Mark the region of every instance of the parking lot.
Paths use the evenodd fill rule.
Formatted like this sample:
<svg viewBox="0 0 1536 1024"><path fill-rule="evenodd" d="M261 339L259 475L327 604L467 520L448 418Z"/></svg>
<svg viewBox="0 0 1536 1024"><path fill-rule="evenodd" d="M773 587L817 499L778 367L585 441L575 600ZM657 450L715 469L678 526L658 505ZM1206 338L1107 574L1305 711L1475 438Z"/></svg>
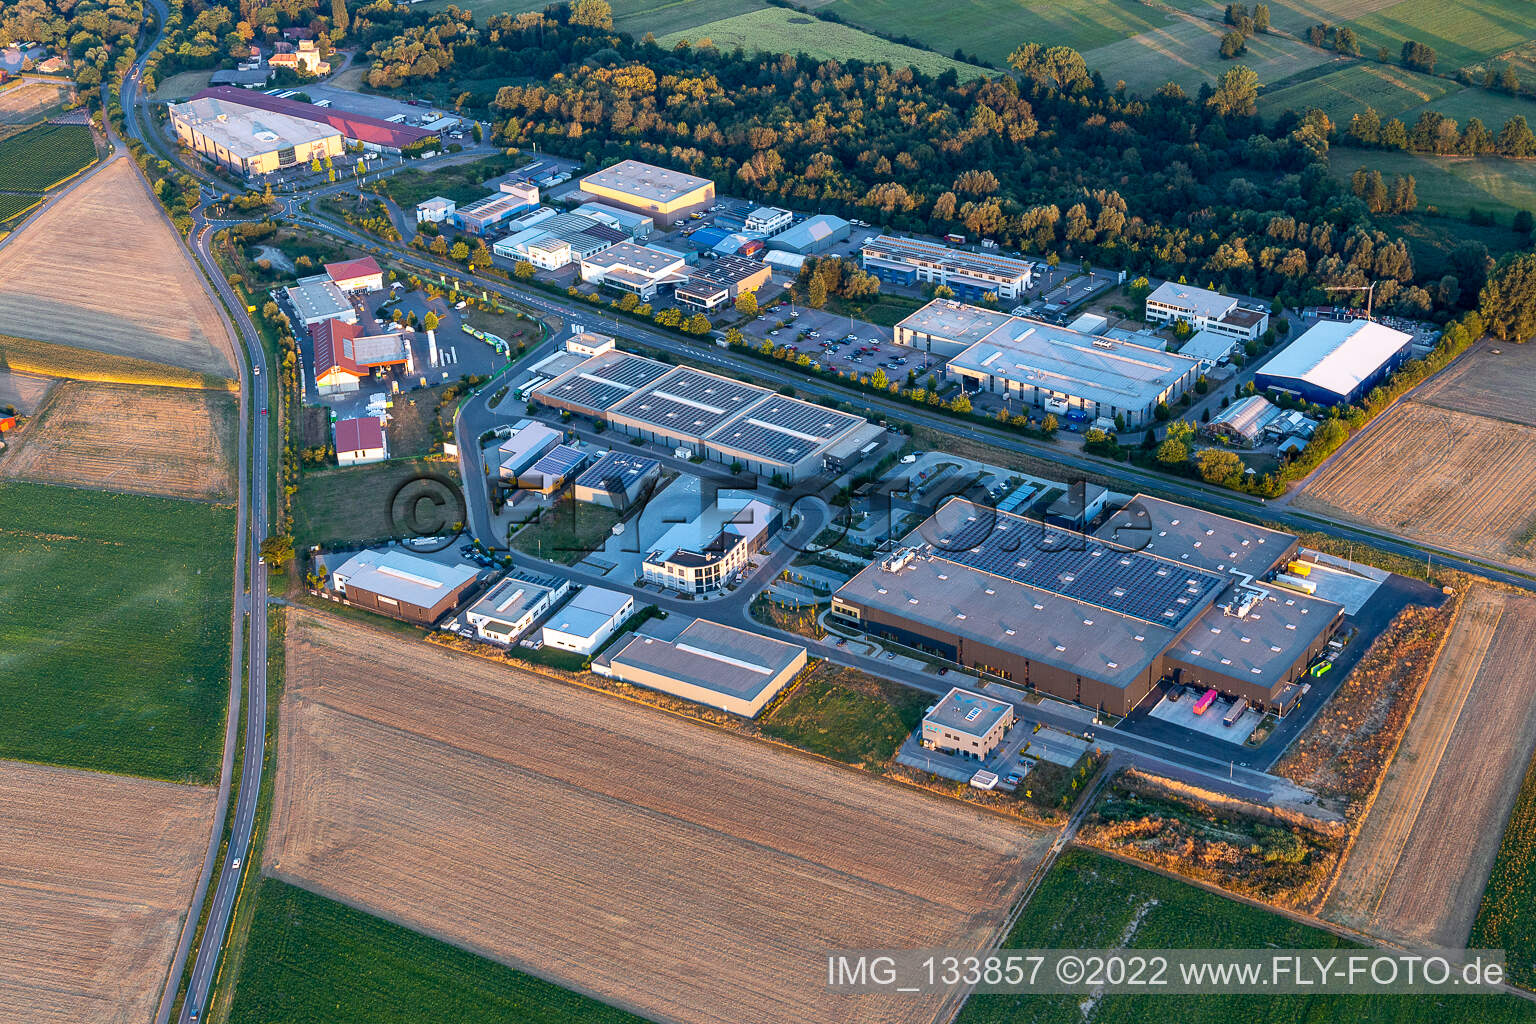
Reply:
<svg viewBox="0 0 1536 1024"><path fill-rule="evenodd" d="M920 379L930 373L942 381L944 361L920 351L894 344L890 330L822 310L780 304L748 324L742 331L745 336L756 341L767 340L805 354L824 369L867 375L879 368L893 381L904 381L909 371L915 371Z"/></svg>

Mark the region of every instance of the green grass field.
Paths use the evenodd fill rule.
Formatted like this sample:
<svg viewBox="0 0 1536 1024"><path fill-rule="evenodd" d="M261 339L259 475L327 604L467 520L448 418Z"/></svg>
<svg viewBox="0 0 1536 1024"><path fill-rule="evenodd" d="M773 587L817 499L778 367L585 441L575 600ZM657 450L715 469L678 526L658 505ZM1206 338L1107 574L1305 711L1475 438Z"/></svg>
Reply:
<svg viewBox="0 0 1536 1024"><path fill-rule="evenodd" d="M1536 988L1536 761L1526 774L1509 819L1469 940L1470 948L1497 948L1507 950L1511 980L1527 988Z"/></svg>
<svg viewBox="0 0 1536 1024"><path fill-rule="evenodd" d="M323 1021L329 1024L414 1024L431 1021L459 1024L575 1024L644 1024L642 1018L271 878L252 882L257 903L228 1021L232 1024L273 1024L277 1022Z"/></svg>
<svg viewBox="0 0 1536 1024"><path fill-rule="evenodd" d="M512 546L521 551L564 565L573 565L581 561L589 552L603 544L611 534L612 528L622 519L619 512L602 506L576 501L567 497L545 511L538 521L521 528L512 538Z"/></svg>
<svg viewBox="0 0 1536 1024"><path fill-rule="evenodd" d="M823 662L792 696L774 708L762 724L763 733L800 747L849 764L876 765L885 761L916 726L932 697L922 692L890 684ZM851 687L844 675L863 676Z"/></svg>
<svg viewBox="0 0 1536 1024"><path fill-rule="evenodd" d="M228 686L234 516L232 508L203 503L12 482L0 486L0 757L206 784L216 780Z"/></svg>
<svg viewBox="0 0 1536 1024"><path fill-rule="evenodd" d="M1069 46L1082 52L1109 44L1167 24L1167 18L1154 7L1128 0L1059 0L1047 4L1034 0L953 0L943 3L918 3L911 0L835 0L823 8L858 26L915 39L946 55L958 48L1003 67L1010 52L1026 42Z"/></svg>
<svg viewBox="0 0 1536 1024"><path fill-rule="evenodd" d="M1356 31L1363 52L1372 52L1380 45L1386 45L1395 56L1406 39L1430 45L1437 53L1436 70L1444 72L1474 63L1487 56L1517 47L1536 38L1536 6L1525 0L1402 0L1347 22Z"/></svg>
<svg viewBox="0 0 1536 1024"><path fill-rule="evenodd" d="M1259 112L1269 120L1289 110L1322 109L1342 130L1347 128L1350 117L1370 106L1384 119L1404 116L1406 112L1427 105L1441 111L1446 95L1468 91L1449 80L1372 63L1350 62L1316 77L1262 93L1259 103Z"/></svg>
<svg viewBox="0 0 1536 1024"><path fill-rule="evenodd" d="M640 40L648 31L659 37L669 33L691 29L705 23L732 17L768 6L761 0L610 0L616 29L628 33ZM549 0L429 0L430 6L437 7L447 6L449 2L474 14L480 25L492 14L544 10Z"/></svg>
<svg viewBox="0 0 1536 1024"><path fill-rule="evenodd" d="M1238 64L1254 69L1261 83L1280 81L1330 60L1330 54L1277 34L1258 34L1248 40L1248 52L1234 61L1221 60L1217 51L1226 27L1217 20L1173 18L1161 27L1083 53L1089 68L1100 73L1109 86L1123 80L1131 91L1146 94L1172 81L1189 93L1215 81L1231 67Z"/></svg>
<svg viewBox="0 0 1536 1024"><path fill-rule="evenodd" d="M472 162L439 168L429 172L418 170L405 170L384 180L383 187L386 194L408 212L422 201L438 195L460 203L466 203L484 196L487 190L482 183L491 178L499 176L526 162L528 158L499 155Z"/></svg>
<svg viewBox="0 0 1536 1024"><path fill-rule="evenodd" d="M1361 166L1378 170L1388 179L1398 174L1414 175L1420 211L1431 204L1451 216L1464 217L1470 208L1491 212L1506 226L1516 209L1536 210L1536 162L1496 158L1445 157L1333 147L1330 156L1330 168L1335 176L1346 181Z"/></svg>
<svg viewBox="0 0 1536 1024"><path fill-rule="evenodd" d="M86 167L96 158L92 129L87 126L43 124L0 141L0 190L42 192Z"/></svg>
<svg viewBox="0 0 1536 1024"><path fill-rule="evenodd" d="M407 458L366 465L307 471L301 478L295 502L294 535L296 546L301 549L313 544L328 545L370 542L404 535L391 514L390 501L398 489L409 480L425 475L458 481L455 463Z"/></svg>
<svg viewBox="0 0 1536 1024"><path fill-rule="evenodd" d="M1087 851L1074 849L1063 854L1041 884L1004 945L1010 948L1118 948L1130 929L1129 948L1321 949L1348 948L1348 944L1329 932L1300 924L1256 906L1234 901L1195 886ZM1086 1015L1080 1007L1082 996L977 995L971 998L959 1017L960 1024L1084 1024L1145 1024L1149 1021L1207 1024L1351 1021L1355 1024L1536 1021L1536 1006L1514 997L1364 997L1281 995L1266 997L1226 992L1195 996L1107 995Z"/></svg>
<svg viewBox="0 0 1536 1024"><path fill-rule="evenodd" d="M1514 96L1469 87L1454 91L1440 98L1405 111L1398 116L1410 127L1423 110L1432 110L1453 118L1463 127L1471 117L1480 118L1492 131L1497 132L1509 118L1518 115L1526 117L1529 124L1536 125L1536 99Z"/></svg>
<svg viewBox="0 0 1536 1024"><path fill-rule="evenodd" d="M987 69L954 60L936 53L890 42L851 26L821 21L806 14L774 7L754 11L659 37L659 44L669 48L686 39L695 42L708 38L722 51L739 46L748 51L804 53L816 60L843 60L856 59L871 63L884 62L896 66L910 65L930 75L936 75L953 68L963 80L991 73Z"/></svg>

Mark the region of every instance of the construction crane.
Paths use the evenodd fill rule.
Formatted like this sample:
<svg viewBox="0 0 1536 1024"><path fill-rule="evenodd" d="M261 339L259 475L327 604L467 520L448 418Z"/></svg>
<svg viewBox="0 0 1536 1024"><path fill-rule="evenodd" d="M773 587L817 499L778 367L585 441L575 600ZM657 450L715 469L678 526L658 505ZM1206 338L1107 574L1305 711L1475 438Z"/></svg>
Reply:
<svg viewBox="0 0 1536 1024"><path fill-rule="evenodd" d="M1366 286L1333 286L1322 289L1327 292L1338 292L1342 291L1367 293L1367 320L1373 320L1374 283Z"/></svg>

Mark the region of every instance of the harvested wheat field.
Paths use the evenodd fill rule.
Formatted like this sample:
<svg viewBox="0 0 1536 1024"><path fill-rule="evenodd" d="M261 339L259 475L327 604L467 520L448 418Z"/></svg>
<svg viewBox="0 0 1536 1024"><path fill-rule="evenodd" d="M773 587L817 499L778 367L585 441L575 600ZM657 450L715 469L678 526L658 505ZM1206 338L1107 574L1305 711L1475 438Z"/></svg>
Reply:
<svg viewBox="0 0 1536 1024"><path fill-rule="evenodd" d="M215 499L232 497L236 492L234 448L237 436L237 398L224 392L71 381L62 383L34 419L17 436L15 449L0 460L0 476L76 486L178 497Z"/></svg>
<svg viewBox="0 0 1536 1024"><path fill-rule="evenodd" d="M234 376L233 346L225 322L174 231L148 193L131 160L120 159L104 167L57 202L0 251L0 322L7 334L141 358L223 376Z"/></svg>
<svg viewBox="0 0 1536 1024"><path fill-rule="evenodd" d="M31 415L42 403L55 383L53 379L42 376L5 370L0 370L0 410L9 405L22 415Z"/></svg>
<svg viewBox="0 0 1536 1024"><path fill-rule="evenodd" d="M264 865L271 874L662 1022L930 1021L944 1002L936 997L833 996L824 991L825 953L836 949L946 945L979 949L991 940L1050 835L962 804L891 785L748 739L503 666L306 612L290 612L274 810Z"/></svg>
<svg viewBox="0 0 1536 1024"><path fill-rule="evenodd" d="M147 1022L151 1019L205 853L216 794L212 789L0 761L0 1022L23 1024L79 1024L83 1022Z"/></svg>
<svg viewBox="0 0 1536 1024"><path fill-rule="evenodd" d="M1536 600L1477 586L1469 592L1379 792L1330 897L1325 915L1346 925L1413 946L1462 947L1466 942L1502 837L1504 825L1536 745L1536 703L1529 700L1530 681L1536 677Z"/></svg>
<svg viewBox="0 0 1536 1024"><path fill-rule="evenodd" d="M20 84L0 91L0 124L27 124L41 119L44 113L72 98L73 84L66 82L48 82L36 80L25 80Z"/></svg>
<svg viewBox="0 0 1536 1024"><path fill-rule="evenodd" d="M1416 392L1413 400L1435 406L1536 427L1536 346L1483 342L1466 353Z"/></svg>
<svg viewBox="0 0 1536 1024"><path fill-rule="evenodd" d="M1496 561L1508 561L1527 568L1536 567L1531 544L1534 511L1529 498L1536 489L1536 428L1436 407L1415 400L1398 403L1334 457L1294 500L1299 507L1325 511L1394 531L1404 537Z"/></svg>

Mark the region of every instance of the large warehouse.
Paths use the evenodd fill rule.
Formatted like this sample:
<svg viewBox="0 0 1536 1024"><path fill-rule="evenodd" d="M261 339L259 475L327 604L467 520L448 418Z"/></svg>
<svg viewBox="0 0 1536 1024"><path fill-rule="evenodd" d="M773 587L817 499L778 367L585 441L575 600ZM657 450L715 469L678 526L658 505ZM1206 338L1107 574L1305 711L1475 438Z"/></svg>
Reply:
<svg viewBox="0 0 1536 1024"><path fill-rule="evenodd" d="M864 569L834 595L832 613L874 635L925 650L1049 694L1121 715L1128 713L1165 678L1245 698L1257 706L1283 711L1294 704L1303 675L1326 646L1344 614L1340 606L1264 583L1296 550L1296 537L1140 495L1092 535L1057 529L1036 520L952 499L906 538L898 551Z"/></svg>
<svg viewBox="0 0 1536 1024"><path fill-rule="evenodd" d="M807 663L806 648L706 620L694 620L672 641L635 634L621 640L591 664L597 674L673 695L747 717L755 717Z"/></svg>
<svg viewBox="0 0 1536 1024"><path fill-rule="evenodd" d="M1138 428L1152 420L1159 402L1172 404L1198 381L1199 362L1180 355L949 300L934 300L896 325L893 336L897 344L923 349L950 359L945 371L947 378L960 381L966 391L1000 394L1029 407L1057 414L1078 412L1089 418L1123 416L1127 427Z"/></svg>
<svg viewBox="0 0 1536 1024"><path fill-rule="evenodd" d="M170 119L179 142L217 163L247 176L270 173L286 167L307 164L314 158L341 157L346 150L341 134L332 127L287 114L262 110L222 97L203 94L186 102L169 106ZM246 91L236 88L229 91L244 96Z"/></svg>
<svg viewBox="0 0 1536 1024"><path fill-rule="evenodd" d="M881 235L864 243L861 252L864 269L883 281L907 285L920 281L948 287L961 298L980 299L987 295L1012 299L1022 296L1033 280L1034 264L1026 260L956 249L918 239Z"/></svg>
<svg viewBox="0 0 1536 1024"><path fill-rule="evenodd" d="M797 481L822 473L827 451L858 434L877 441L882 429L859 417L780 395L761 387L690 367L676 367L616 350L597 355L541 385L530 395L533 400L556 409L603 420L630 435L666 443L760 475Z"/></svg>
<svg viewBox="0 0 1536 1024"><path fill-rule="evenodd" d="M1357 319L1344 322L1323 320L1304 333L1258 370L1254 379L1256 388L1291 394L1308 401L1328 405L1357 402L1409 357L1412 336L1373 321Z"/></svg>
<svg viewBox="0 0 1536 1024"><path fill-rule="evenodd" d="M426 129L388 121L378 118L236 87L221 86L204 89L193 100L211 99L257 111L265 111L307 121L338 133L347 143L358 145L371 152L398 152L411 145L433 137L438 133Z"/></svg>
<svg viewBox="0 0 1536 1024"><path fill-rule="evenodd" d="M634 160L625 160L580 179L581 190L607 204L650 217L660 227L669 228L712 205L715 198L715 186L711 180Z"/></svg>

